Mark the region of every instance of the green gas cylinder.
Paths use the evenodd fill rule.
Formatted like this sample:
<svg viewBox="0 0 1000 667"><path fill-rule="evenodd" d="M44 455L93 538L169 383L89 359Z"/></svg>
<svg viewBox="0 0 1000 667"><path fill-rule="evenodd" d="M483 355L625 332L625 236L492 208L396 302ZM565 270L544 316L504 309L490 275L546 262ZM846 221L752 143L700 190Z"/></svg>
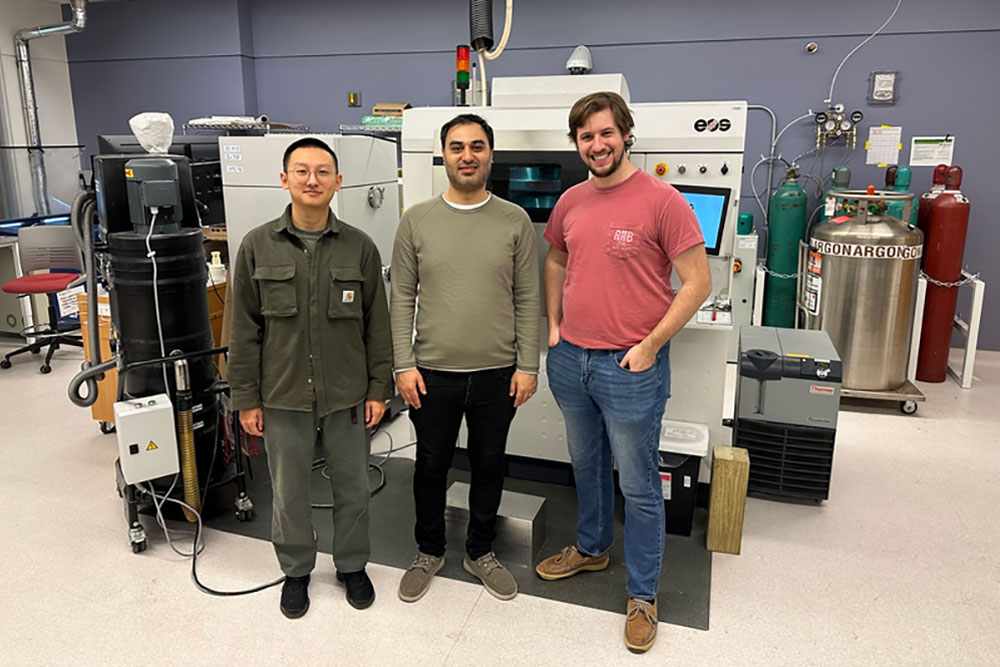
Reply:
<svg viewBox="0 0 1000 667"><path fill-rule="evenodd" d="M768 220L767 271L765 286L763 325L768 326L793 327L795 322L795 297L797 281L799 243L804 237L806 222L806 193L796 180L800 177L795 167L787 169L785 181L774 194L770 201Z"/></svg>
<svg viewBox="0 0 1000 667"><path fill-rule="evenodd" d="M823 207L820 212L819 216L821 221L825 220L833 216L841 207L842 199L831 197L831 191L849 189L850 185L851 172L848 167L838 165L833 168L831 187L824 193L823 198L820 203ZM831 204L829 203L832 198L835 202L832 204L833 214L827 214L830 210Z"/></svg>
<svg viewBox="0 0 1000 667"><path fill-rule="evenodd" d="M887 169L886 180L887 189L898 192L909 192L911 183L912 172L910 167L906 165L902 165L897 167L892 166ZM898 218L902 218L905 202L887 202L887 214ZM910 218L906 221L914 228L917 224L917 216L918 212L917 199L912 202ZM895 170L894 178L894 182L890 183L891 176L890 175L890 170Z"/></svg>
<svg viewBox="0 0 1000 667"><path fill-rule="evenodd" d="M739 214L737 222L737 235L746 235L752 233L753 229L753 223L754 217L752 212L745 211Z"/></svg>

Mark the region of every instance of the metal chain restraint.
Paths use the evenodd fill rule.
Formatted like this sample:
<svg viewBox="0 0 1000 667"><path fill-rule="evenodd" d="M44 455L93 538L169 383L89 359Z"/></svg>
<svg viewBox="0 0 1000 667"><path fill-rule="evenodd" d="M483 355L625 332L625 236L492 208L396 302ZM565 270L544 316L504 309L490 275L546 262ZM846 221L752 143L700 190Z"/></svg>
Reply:
<svg viewBox="0 0 1000 667"><path fill-rule="evenodd" d="M930 283L940 287L949 288L954 288L966 285L978 280L981 274L977 273L969 276L958 281L948 282L939 281L929 276L925 272L921 271L921 276ZM799 277L799 273L783 274L773 271L766 266L762 267L766 274L779 279L793 279Z"/></svg>
<svg viewBox="0 0 1000 667"><path fill-rule="evenodd" d="M978 280L980 276L979 272L957 281L951 282L945 282L939 281L929 276L925 272L921 271L921 276L927 280L930 283L940 287L949 288L955 288L960 287Z"/></svg>
<svg viewBox="0 0 1000 667"><path fill-rule="evenodd" d="M766 274L779 279L795 279L799 277L799 272L794 273L790 274L783 274L775 272L770 269L765 265L762 267Z"/></svg>

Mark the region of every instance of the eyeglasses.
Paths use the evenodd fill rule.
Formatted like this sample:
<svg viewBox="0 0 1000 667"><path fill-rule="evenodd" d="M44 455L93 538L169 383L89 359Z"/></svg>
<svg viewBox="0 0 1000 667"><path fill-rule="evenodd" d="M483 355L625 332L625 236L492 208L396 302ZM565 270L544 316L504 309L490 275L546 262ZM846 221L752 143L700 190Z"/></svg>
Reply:
<svg viewBox="0 0 1000 667"><path fill-rule="evenodd" d="M336 178L337 172L331 168L322 167L314 171L299 167L292 170L288 173L289 177L298 182L304 182L308 180L311 173L315 175L316 179L319 181L329 182Z"/></svg>

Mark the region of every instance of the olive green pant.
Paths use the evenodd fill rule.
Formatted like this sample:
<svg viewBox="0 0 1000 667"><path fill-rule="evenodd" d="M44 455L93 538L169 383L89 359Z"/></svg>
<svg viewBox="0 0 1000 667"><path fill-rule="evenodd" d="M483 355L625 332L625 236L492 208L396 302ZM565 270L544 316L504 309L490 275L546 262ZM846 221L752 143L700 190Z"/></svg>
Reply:
<svg viewBox="0 0 1000 667"><path fill-rule="evenodd" d="M369 523L369 470L370 438L364 426L364 403L354 408L339 411L320 417L316 411L302 412L264 408L264 439L273 494L272 542L282 570L286 576L303 576L310 573L315 565L317 546L312 521L311 494L312 466L317 446L322 450L333 495L333 537L332 554L335 567L339 572L355 572L365 568L370 554ZM317 510L323 516L331 510Z"/></svg>

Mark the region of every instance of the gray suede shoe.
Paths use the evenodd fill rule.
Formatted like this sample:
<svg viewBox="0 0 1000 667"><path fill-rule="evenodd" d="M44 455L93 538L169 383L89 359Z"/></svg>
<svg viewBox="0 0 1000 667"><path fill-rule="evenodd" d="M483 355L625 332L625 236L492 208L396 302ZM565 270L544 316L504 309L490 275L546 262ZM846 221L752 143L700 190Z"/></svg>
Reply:
<svg viewBox="0 0 1000 667"><path fill-rule="evenodd" d="M416 557L401 579L398 591L400 599L406 602L414 602L420 599L427 592L432 578L441 568L444 563L444 557L437 557L419 552Z"/></svg>
<svg viewBox="0 0 1000 667"><path fill-rule="evenodd" d="M497 559L492 551L474 561L466 554L463 563L464 569L481 580L487 591L500 600L509 600L515 597L518 591L517 583L512 575Z"/></svg>

